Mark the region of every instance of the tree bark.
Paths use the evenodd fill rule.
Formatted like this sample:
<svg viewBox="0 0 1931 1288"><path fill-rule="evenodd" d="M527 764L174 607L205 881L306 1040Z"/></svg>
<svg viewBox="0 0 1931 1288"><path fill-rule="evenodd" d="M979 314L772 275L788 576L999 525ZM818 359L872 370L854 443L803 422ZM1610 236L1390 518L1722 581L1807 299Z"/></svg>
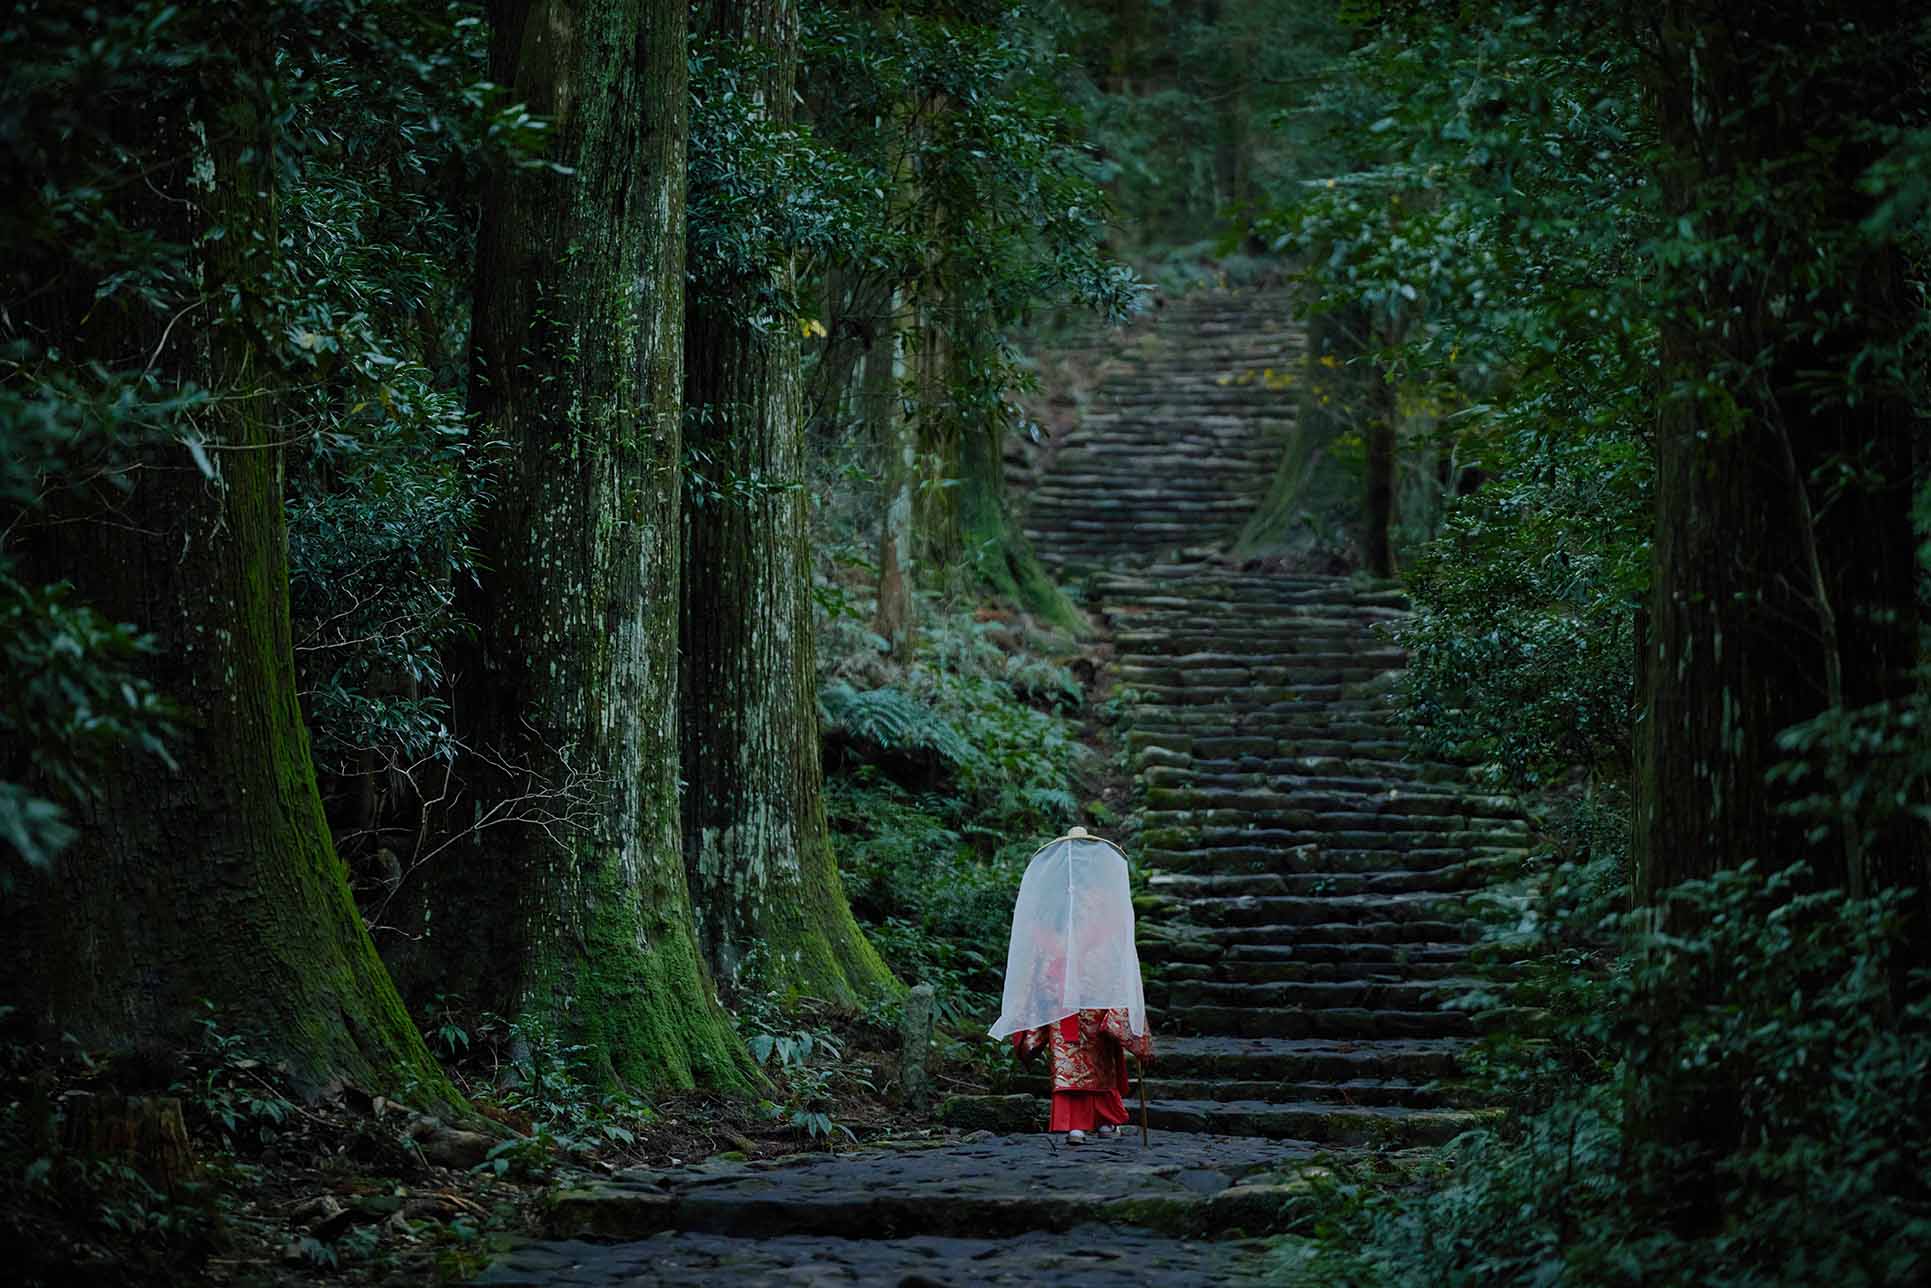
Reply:
<svg viewBox="0 0 1931 1288"><path fill-rule="evenodd" d="M686 57L684 0L500 0L492 5L491 76L550 123L549 168L505 168L491 183L479 239L470 400L481 433L509 445L503 476L492 484L478 539L486 572L466 605L481 637L458 682L453 716L467 750L449 827L468 836L425 870L428 893L394 944L418 990L452 991L520 1018L532 1033L580 1045L592 1076L648 1088L743 1084L756 1076L712 990L694 939L680 843L675 730Z"/></svg>
<svg viewBox="0 0 1931 1288"><path fill-rule="evenodd" d="M1369 391L1371 400L1363 427L1366 444L1364 540L1364 558L1368 571L1375 577L1389 579L1396 575L1393 537L1396 490L1395 478L1397 465L1395 389L1378 378L1370 383Z"/></svg>
<svg viewBox="0 0 1931 1288"><path fill-rule="evenodd" d="M851 1006L894 992L896 983L851 916L831 847L823 807L801 406L800 343L794 328L758 328L728 293L698 290L687 301L685 391L700 493L685 511L682 614L685 861L695 899L699 940L720 982L740 982L755 950L759 985L785 995L809 995ZM798 15L793 0L719 0L700 9L703 37L760 51L767 60L759 76L763 110L782 125L792 119Z"/></svg>
<svg viewBox="0 0 1931 1288"><path fill-rule="evenodd" d="M1846 371L1863 345L1894 343L1910 310L1901 256L1876 247L1837 286L1837 298L1808 306L1820 316L1856 316L1858 325L1798 333L1776 317L1778 294L1801 289L1795 274L1811 245L1775 243L1788 229L1765 229L1744 202L1709 199L1763 166L1803 163L1834 206L1825 222L1841 236L1867 214L1854 180L1871 158L1806 156L1817 128L1849 130L1852 116L1879 117L1894 91L1874 68L1865 85L1838 83L1821 122L1757 100L1751 48L1785 4L1755 5L1749 18L1710 0L1678 0L1664 17L1656 99L1672 161L1663 178L1672 209L1709 211L1699 239L1766 237L1764 274L1734 277L1727 262L1679 267L1665 281L1679 299L1706 301L1702 310L1666 309L1662 348L1665 389L1688 391L1721 372L1722 385L1667 395L1657 426L1656 527L1649 632L1645 769L1639 786L1637 898L1651 902L1678 882L1753 860L1780 862L1808 856L1830 883L1859 884L1847 855L1819 858L1803 820L1780 812L1791 792L1767 781L1766 771L1787 756L1774 743L1778 732L1838 704L1855 707L1909 695L1916 650L1915 548L1910 517L1913 412L1899 390L1870 391L1854 405L1826 400L1814 386L1814 373ZM1878 852L1869 888L1923 880L1922 862L1915 855ZM1818 481L1828 470L1841 481L1826 503ZM1890 5L1894 26L1908 6ZM1768 353L1762 375L1747 375Z"/></svg>
<svg viewBox="0 0 1931 1288"><path fill-rule="evenodd" d="M902 663L910 657L915 620L913 591L913 507L918 448L903 414L904 357L894 298L891 318L881 330L867 356L863 378L863 411L872 442L876 443L883 474L883 504L880 520L879 575L875 629L889 643L892 655Z"/></svg>
<svg viewBox="0 0 1931 1288"><path fill-rule="evenodd" d="M111 369L148 370L164 387L200 385L210 395L192 419L204 468L177 442L144 452L131 493L110 512L73 513L29 537L34 571L47 581L67 580L108 619L135 623L155 640L144 666L155 688L181 707L185 729L166 768L130 753L103 771L94 797L75 816L81 832L53 873L13 893L28 904L12 923L33 954L13 993L90 1047L188 1045L202 1037L201 1020L249 1037L311 1090L337 1078L434 1108L461 1106L406 1012L364 929L324 819L294 681L276 386L283 377L272 357L277 165L270 34L254 9L210 5L168 28L184 45L219 38L228 58L190 62L181 79L128 116L124 138L141 180L111 195L125 224L188 251L190 272L173 280L196 290L160 313L129 302L126 291L78 299L50 333Z"/></svg>

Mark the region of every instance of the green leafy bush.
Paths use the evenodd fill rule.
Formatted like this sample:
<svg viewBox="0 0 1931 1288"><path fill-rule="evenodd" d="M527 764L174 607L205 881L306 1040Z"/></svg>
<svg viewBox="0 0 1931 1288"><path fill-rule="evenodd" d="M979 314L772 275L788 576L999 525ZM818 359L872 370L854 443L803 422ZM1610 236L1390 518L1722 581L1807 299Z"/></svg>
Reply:
<svg viewBox="0 0 1931 1288"><path fill-rule="evenodd" d="M942 1021L966 1027L996 1005L1012 902L1025 864L1038 845L1081 816L1075 778L1090 756L1068 711L1083 692L1069 669L1034 650L1055 637L1030 637L1008 624L957 613L927 623L913 662L890 684L862 691L848 681L832 681L821 691L828 732L846 744L827 783L827 804L848 895L868 934L902 980L934 984Z"/></svg>
<svg viewBox="0 0 1931 1288"><path fill-rule="evenodd" d="M1524 1110L1507 1127L1465 1134L1446 1151L1444 1174L1428 1189L1386 1190L1346 1171L1304 1201L1301 1232L1280 1253L1295 1269L1337 1284L1898 1284L1918 1282L1931 1264L1931 1166L1919 1145L1931 1127L1931 973L1898 959L1905 927L1897 893L1863 902L1815 885L1802 864L1771 874L1746 866L1672 891L1663 923L1700 927L1692 933L1659 929L1648 913L1609 912L1591 936L1620 950L1613 969L1584 971L1538 990L1557 1006L1538 1035L1509 1039L1514 1050L1487 1070ZM1600 871L1570 873L1568 908L1580 916L1617 885ZM1671 1133L1668 1123L1714 1117L1725 1126L1714 1149L1709 1132ZM1545 946L1576 943L1550 926Z"/></svg>

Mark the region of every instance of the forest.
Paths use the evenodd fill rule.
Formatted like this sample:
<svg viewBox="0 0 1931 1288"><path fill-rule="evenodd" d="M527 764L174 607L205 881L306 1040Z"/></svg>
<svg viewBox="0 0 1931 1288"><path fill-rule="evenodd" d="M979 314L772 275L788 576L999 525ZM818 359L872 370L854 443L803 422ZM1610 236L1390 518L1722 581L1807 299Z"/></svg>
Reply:
<svg viewBox="0 0 1931 1288"><path fill-rule="evenodd" d="M25 1284L770 1283L830 1258L855 1282L1912 1285L1931 1275L1931 440L1931 17L1905 0L154 0L25 0L0 21L0 1252ZM1036 1077L992 1040L1015 892L1032 855L1076 823L1120 842L1130 864L1154 1042L1110 1192L1047 1147Z"/></svg>

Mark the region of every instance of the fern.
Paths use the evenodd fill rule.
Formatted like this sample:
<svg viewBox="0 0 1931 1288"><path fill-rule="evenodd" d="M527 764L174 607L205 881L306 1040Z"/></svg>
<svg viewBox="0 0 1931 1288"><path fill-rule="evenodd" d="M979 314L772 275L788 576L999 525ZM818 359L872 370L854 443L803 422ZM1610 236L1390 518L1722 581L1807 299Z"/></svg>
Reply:
<svg viewBox="0 0 1931 1288"><path fill-rule="evenodd" d="M979 759L976 750L952 724L927 704L891 686L862 691L841 680L827 685L820 691L819 708L823 722L855 739L874 744L886 753L927 750L957 769L973 765Z"/></svg>

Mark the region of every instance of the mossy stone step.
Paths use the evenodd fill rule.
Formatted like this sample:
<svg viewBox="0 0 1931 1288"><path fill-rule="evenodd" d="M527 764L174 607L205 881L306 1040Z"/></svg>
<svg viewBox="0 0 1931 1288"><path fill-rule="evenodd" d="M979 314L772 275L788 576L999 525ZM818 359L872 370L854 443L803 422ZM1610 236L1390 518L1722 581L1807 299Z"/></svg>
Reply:
<svg viewBox="0 0 1931 1288"><path fill-rule="evenodd" d="M1215 1005L1244 1006L1266 1009L1292 1008L1310 1010L1346 1008L1424 1010L1473 990L1492 988L1492 982L1483 978L1463 975L1437 979L1383 979L1369 978L1305 981L1246 982L1224 981L1177 981L1168 988L1168 1009Z"/></svg>
<svg viewBox="0 0 1931 1288"><path fill-rule="evenodd" d="M1171 926L1178 935L1226 946L1237 945L1257 946L1290 944L1304 951L1315 945L1332 945L1348 949L1369 946L1391 947L1422 944L1471 943L1478 937L1478 928L1469 920L1363 920L1291 923L1263 922L1236 924L1190 922L1176 919Z"/></svg>
<svg viewBox="0 0 1931 1288"><path fill-rule="evenodd" d="M1398 854L1410 848L1417 849L1470 851L1527 846L1519 832L1478 829L1459 831L1435 830L1372 830L1364 829L1327 831L1305 828L1274 828L1191 820L1183 813L1152 814L1145 820L1144 844L1158 849L1197 850L1225 846L1289 849L1312 846L1345 851L1386 851Z"/></svg>
<svg viewBox="0 0 1931 1288"><path fill-rule="evenodd" d="M1230 929L1218 944L1219 960L1258 962L1293 960L1347 963L1374 963L1395 967L1424 962L1467 961L1476 950L1467 936L1434 940L1415 939L1399 942L1378 942L1339 935L1323 938L1305 930L1289 939L1254 934L1248 929ZM1330 930L1345 932L1346 928L1330 926ZM1459 924L1450 933L1461 933Z"/></svg>
<svg viewBox="0 0 1931 1288"><path fill-rule="evenodd" d="M1454 1109L1340 1105L1316 1102L1274 1103L1261 1101L1163 1100L1149 1104L1149 1122L1164 1130L1226 1133L1311 1142L1326 1145L1393 1147L1443 1143L1495 1117L1492 1113Z"/></svg>
<svg viewBox="0 0 1931 1288"><path fill-rule="evenodd" d="M1177 876L1315 875L1322 876L1389 871L1444 871L1466 864L1489 864L1504 872L1524 861L1531 852L1525 847L1420 847L1392 846L1379 849L1329 849L1316 845L1290 847L1223 845L1198 848L1143 848L1140 861L1152 872Z"/></svg>
<svg viewBox="0 0 1931 1288"><path fill-rule="evenodd" d="M1267 1103L1366 1107L1445 1108L1477 1107L1477 1102L1456 1085L1432 1080L1416 1082L1396 1077L1363 1076L1339 1082L1248 1079L1179 1078L1162 1075L1157 1069L1146 1079L1146 1091L1152 1105L1165 1101ZM1034 1074L1002 1084L1008 1092L1043 1097L1050 1096L1050 1080L1042 1074Z"/></svg>
<svg viewBox="0 0 1931 1288"><path fill-rule="evenodd" d="M1258 1009L1210 1004L1168 1007L1160 1013L1162 1022L1186 1033L1287 1038L1389 1038L1470 1037L1479 1032L1470 1014L1431 1008L1408 1010L1333 1007L1310 1010Z"/></svg>
<svg viewBox="0 0 1931 1288"><path fill-rule="evenodd" d="M1424 1081L1457 1077L1469 1044L1461 1039L1359 1041L1184 1036L1159 1039L1156 1048L1156 1069L1168 1076L1319 1081L1336 1082L1369 1076L1368 1069L1382 1070L1379 1076Z"/></svg>
<svg viewBox="0 0 1931 1288"><path fill-rule="evenodd" d="M1271 1227L1289 1195L1273 1173L1310 1159L1314 1150L1285 1148L1251 1132L1242 1140L1169 1130L1157 1152L1141 1150L1137 1139L1087 1142L1084 1166L1069 1166L1052 1141L1039 1135L1000 1136L938 1145L910 1140L904 1147L809 1155L766 1163L714 1163L652 1171L634 1171L555 1192L546 1199L545 1223L553 1237L639 1240L668 1230L764 1238L806 1234L865 1240L901 1239L925 1235L1006 1237L1030 1231L1065 1230L1099 1221L1131 1224L1184 1237L1240 1226L1259 1233ZM1043 1102L1032 1096L953 1097L940 1116L959 1122L1002 1120L1018 1132L1035 1132L1044 1119Z"/></svg>
<svg viewBox="0 0 1931 1288"><path fill-rule="evenodd" d="M1186 899L1208 896L1256 896L1275 895L1308 896L1396 894L1433 890L1459 892L1485 887L1517 864L1505 859L1461 863L1411 870L1376 867L1337 872L1176 873L1157 871L1148 878L1149 890L1163 896Z"/></svg>
<svg viewBox="0 0 1931 1288"><path fill-rule="evenodd" d="M1472 957L1439 961L1392 962L1328 961L1295 959L1275 960L1250 960L1223 955L1211 961L1173 961L1162 964L1159 987L1167 990L1181 983L1198 981L1240 983L1304 982L1371 982L1438 981L1469 976ZM1491 971L1506 978L1513 971L1510 966L1488 966L1483 974L1486 979ZM1148 983L1148 995L1151 1000L1156 983Z"/></svg>
<svg viewBox="0 0 1931 1288"><path fill-rule="evenodd" d="M1466 898L1462 892L1427 891L1393 894L1310 896L1288 895L1266 896L1199 896L1174 899L1175 916L1192 923L1236 928L1256 926L1283 927L1344 924L1359 922L1437 922L1470 915Z"/></svg>

